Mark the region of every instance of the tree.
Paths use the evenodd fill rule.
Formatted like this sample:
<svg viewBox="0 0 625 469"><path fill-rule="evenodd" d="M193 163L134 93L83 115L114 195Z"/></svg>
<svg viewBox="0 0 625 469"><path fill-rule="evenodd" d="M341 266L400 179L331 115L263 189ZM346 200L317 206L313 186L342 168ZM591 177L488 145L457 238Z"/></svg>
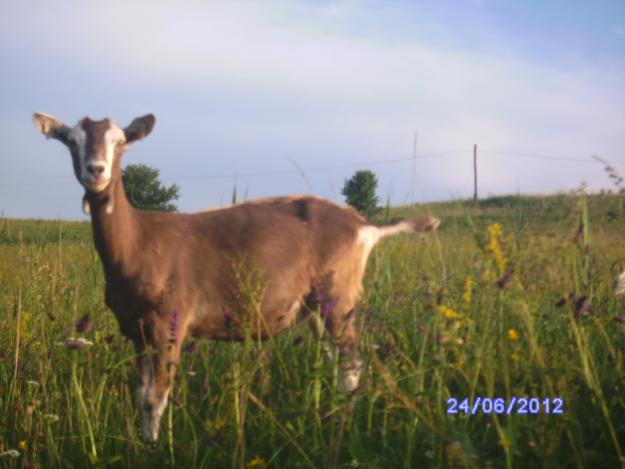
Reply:
<svg viewBox="0 0 625 469"><path fill-rule="evenodd" d="M350 179L345 181L342 193L346 198L348 204L355 208L363 215L368 218L374 215L378 210L378 198L376 193L378 182L377 178L373 172L368 170L362 170L356 172Z"/></svg>
<svg viewBox="0 0 625 469"><path fill-rule="evenodd" d="M159 170L144 164L129 164L122 172L122 179L127 196L131 204L138 209L145 210L173 212L177 210L177 206L171 201L179 199L179 185L173 184L166 188L159 179Z"/></svg>

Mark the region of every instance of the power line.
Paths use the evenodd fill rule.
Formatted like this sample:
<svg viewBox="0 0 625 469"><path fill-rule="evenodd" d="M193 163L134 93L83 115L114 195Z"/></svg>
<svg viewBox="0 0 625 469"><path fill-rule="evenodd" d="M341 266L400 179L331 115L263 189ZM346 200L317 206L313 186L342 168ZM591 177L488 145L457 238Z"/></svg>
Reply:
<svg viewBox="0 0 625 469"><path fill-rule="evenodd" d="M311 167L301 169L305 172L324 171L354 167L377 166L420 160L471 154L469 150L451 150L408 157L392 159L357 162ZM295 169L286 169L284 170L264 171L215 175L170 177L161 179L168 182L228 179L247 178L292 174ZM510 152L494 150L481 150L481 153L512 158L527 158L544 160L563 161L579 163L591 163L596 164L595 160L588 158L565 157L541 154ZM59 181L0 183L0 187L33 187L56 186L74 184L72 180ZM605 161L610 164L625 165L625 162L617 161Z"/></svg>
<svg viewBox="0 0 625 469"><path fill-rule="evenodd" d="M164 181L185 181L204 180L225 179L246 178L290 174L297 170L291 169L284 170L266 171L243 173L236 173L217 175L195 176L189 176L161 178ZM412 161L413 157L402 158L382 160L358 162L304 168L301 170L305 172L324 171L335 169L392 164L403 162ZM73 181L68 180L66 181L49 181L40 183L34 182L12 183L0 183L0 187L17 186L48 186L73 184ZM458 155L466 153L464 150L451 151L432 153L419 156L415 159L428 159Z"/></svg>
<svg viewBox="0 0 625 469"><path fill-rule="evenodd" d="M547 160L565 161L576 162L588 163L592 163L596 164L596 162L590 158L578 158L572 157L552 156L548 155L536 154L521 153L500 151L490 150L480 150L481 153L491 154L511 157L516 158L527 158ZM625 164L625 162L614 162L608 161L608 163L613 164Z"/></svg>

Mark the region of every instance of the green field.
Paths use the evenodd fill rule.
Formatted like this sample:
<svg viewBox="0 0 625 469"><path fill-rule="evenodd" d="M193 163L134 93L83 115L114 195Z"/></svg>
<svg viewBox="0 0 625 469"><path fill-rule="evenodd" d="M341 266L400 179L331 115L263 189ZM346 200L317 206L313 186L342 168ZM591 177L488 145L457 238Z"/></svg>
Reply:
<svg viewBox="0 0 625 469"><path fill-rule="evenodd" d="M380 217L419 216L429 212L443 220L438 232L422 241L405 235L380 243L370 258L359 315L365 364L361 388L352 397L335 392L337 363L326 361L323 348L306 327L297 328L263 344L197 342L184 353L156 448L142 443L135 397L134 349L119 333L113 316L104 305L104 278L87 223L0 219L0 467L249 467L383 467L619 467L625 463L625 301L614 295L614 280L625 258L625 197L613 195L562 195L547 197L505 197L486 199L476 206L468 202L439 203L392 209ZM448 415L448 398L513 398L562 398L563 414L513 415L486 413ZM74 322L88 312L93 318L93 330L78 335ZM63 344L68 337L84 337L94 344L75 351Z"/></svg>

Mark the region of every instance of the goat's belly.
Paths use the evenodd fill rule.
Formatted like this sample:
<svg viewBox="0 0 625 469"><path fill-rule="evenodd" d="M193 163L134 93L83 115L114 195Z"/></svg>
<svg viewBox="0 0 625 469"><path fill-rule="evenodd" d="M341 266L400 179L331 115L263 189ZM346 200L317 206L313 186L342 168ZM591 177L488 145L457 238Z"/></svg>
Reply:
<svg viewBox="0 0 625 469"><path fill-rule="evenodd" d="M269 308L264 308L260 311L250 308L235 310L225 307L215 307L202 311L198 311L197 319L189 325L189 333L195 337L217 340L230 341L242 341L248 336L254 339L266 339L292 327L298 323L306 316L301 300L295 300L279 307Z"/></svg>

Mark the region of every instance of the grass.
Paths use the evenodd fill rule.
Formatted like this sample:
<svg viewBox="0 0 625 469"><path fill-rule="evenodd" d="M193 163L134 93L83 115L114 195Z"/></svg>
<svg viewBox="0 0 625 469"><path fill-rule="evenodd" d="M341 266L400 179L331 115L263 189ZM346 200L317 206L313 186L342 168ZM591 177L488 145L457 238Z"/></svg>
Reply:
<svg viewBox="0 0 625 469"><path fill-rule="evenodd" d="M184 354L157 447L142 443L134 398L135 372L132 346L118 333L117 324L103 302L103 277L88 223L0 219L0 455L2 467L221 467L617 467L625 463L625 318L623 301L614 296L613 281L625 256L625 197L612 195L546 197L502 197L485 200L477 206L469 201L391 208L391 217L417 216L431 211L443 221L438 233L422 241L405 236L382 242L370 257L365 292L359 312L365 368L362 387L353 399L334 391L338 364L324 360L324 349L305 328L294 329L264 344L198 342ZM514 397L563 398L563 414L448 414L448 399L510 398ZM93 317L93 330L78 335L74 323L87 312ZM76 351L65 346L66 338L81 336L94 343Z"/></svg>

